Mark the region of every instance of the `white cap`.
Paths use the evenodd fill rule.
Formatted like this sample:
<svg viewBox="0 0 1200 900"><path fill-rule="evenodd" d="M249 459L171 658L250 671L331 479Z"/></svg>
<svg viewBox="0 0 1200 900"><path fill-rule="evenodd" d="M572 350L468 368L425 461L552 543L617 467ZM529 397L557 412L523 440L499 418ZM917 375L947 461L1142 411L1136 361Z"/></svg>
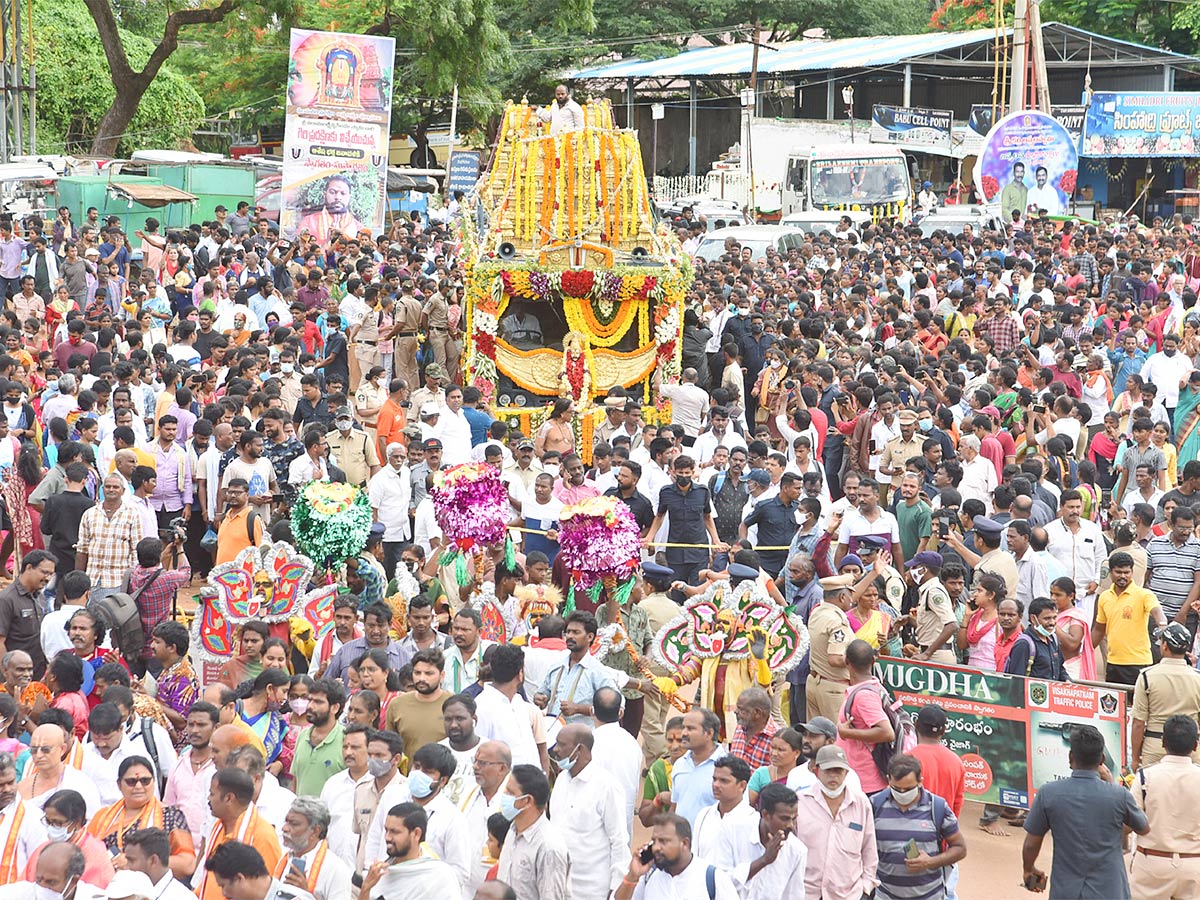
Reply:
<svg viewBox="0 0 1200 900"><path fill-rule="evenodd" d="M146 874L138 871L128 870L120 870L115 873L106 890L104 896L110 900L131 900L136 897L140 900L151 900L155 895L154 884Z"/></svg>
<svg viewBox="0 0 1200 900"><path fill-rule="evenodd" d="M420 409L420 417L427 417L440 415L440 406L435 402L425 402Z"/></svg>

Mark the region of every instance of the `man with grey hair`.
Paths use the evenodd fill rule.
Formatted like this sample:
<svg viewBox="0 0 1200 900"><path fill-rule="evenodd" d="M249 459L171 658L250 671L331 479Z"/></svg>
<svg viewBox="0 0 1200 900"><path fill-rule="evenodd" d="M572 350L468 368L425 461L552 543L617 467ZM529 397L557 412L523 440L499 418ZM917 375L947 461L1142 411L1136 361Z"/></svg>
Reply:
<svg viewBox="0 0 1200 900"><path fill-rule="evenodd" d="M466 819L472 846L482 846L486 843L488 834L487 825L488 818L501 810L500 800L512 769L512 754L508 745L500 741L484 741L478 745L473 764L476 786L466 793L458 805ZM474 859L466 886L468 895L483 883L490 866L481 855ZM460 703L461 694L445 702L444 711L454 703Z"/></svg>
<svg viewBox="0 0 1200 900"><path fill-rule="evenodd" d="M318 900L350 900L352 870L343 860L329 850L327 840L330 817L329 809L322 801L309 797L296 797L286 815L281 830L282 843L285 854L277 865L274 876L285 884L308 892Z"/></svg>
<svg viewBox="0 0 1200 900"><path fill-rule="evenodd" d="M773 705L771 695L761 687L748 687L737 696L734 713L738 723L729 745L729 753L746 761L753 770L770 764L770 750L772 739L778 728L772 717Z"/></svg>
<svg viewBox="0 0 1200 900"><path fill-rule="evenodd" d="M60 376L57 381L58 394L45 401L43 408L43 421L48 425L55 418L62 418L66 420L69 414L78 408L77 396L78 392L78 381L75 375L69 372Z"/></svg>
<svg viewBox="0 0 1200 900"><path fill-rule="evenodd" d="M981 442L974 434L966 434L960 440L958 449L962 460L962 478L957 487L963 499L976 499L982 502L989 511L992 507L992 495L998 484L998 475L994 464L988 459L980 454Z"/></svg>
<svg viewBox="0 0 1200 900"><path fill-rule="evenodd" d="M0 883L11 883L23 872L34 849L47 840L47 834L42 822L42 816L39 809L22 798L17 788L16 758L9 752L0 752L0 846L7 850L6 856L0 860Z"/></svg>
<svg viewBox="0 0 1200 900"><path fill-rule="evenodd" d="M293 792L281 786L275 775L267 771L264 755L257 747L250 745L235 748L228 756L226 764L242 770L251 777L255 786L254 800L260 815L275 827L277 831L281 831L287 813L297 798Z"/></svg>
<svg viewBox="0 0 1200 900"><path fill-rule="evenodd" d="M64 900L104 900L108 895L103 889L82 881L86 863L82 850L74 843L67 841L59 841L44 845L38 855L33 882L19 881L14 877L0 895L4 897L21 898L60 897ZM8 860L3 860L3 868L8 869Z"/></svg>
<svg viewBox="0 0 1200 900"><path fill-rule="evenodd" d="M409 512L412 489L412 474L409 465L406 445L399 442L389 442L385 447L386 455L384 466L370 478L367 487L368 497L377 521L384 525L385 529L383 536L384 568L388 578L392 578L400 561L403 545L411 539Z"/></svg>

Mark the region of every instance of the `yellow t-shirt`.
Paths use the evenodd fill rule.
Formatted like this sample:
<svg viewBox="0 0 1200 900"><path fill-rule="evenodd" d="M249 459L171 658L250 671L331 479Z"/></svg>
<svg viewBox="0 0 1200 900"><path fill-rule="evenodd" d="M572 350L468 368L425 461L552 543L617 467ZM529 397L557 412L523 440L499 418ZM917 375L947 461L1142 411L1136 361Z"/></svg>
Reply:
<svg viewBox="0 0 1200 900"><path fill-rule="evenodd" d="M1096 621L1105 626L1108 642L1108 663L1115 665L1148 665L1153 663L1148 627L1148 620L1152 611L1160 605L1154 593L1132 584L1118 596L1113 588L1104 591L1097 600Z"/></svg>

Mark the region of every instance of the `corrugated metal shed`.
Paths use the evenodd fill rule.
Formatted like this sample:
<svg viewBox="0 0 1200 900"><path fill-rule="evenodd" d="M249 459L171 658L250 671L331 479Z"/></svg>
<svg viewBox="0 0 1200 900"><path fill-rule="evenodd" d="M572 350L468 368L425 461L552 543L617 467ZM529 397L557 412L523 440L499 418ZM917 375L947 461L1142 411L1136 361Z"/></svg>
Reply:
<svg viewBox="0 0 1200 900"><path fill-rule="evenodd" d="M923 34L849 38L829 40L803 40L761 45L758 57L758 71L761 76L842 69L868 69L924 60L936 55L965 50L973 45L990 44L995 36L992 28L959 32L932 32ZM576 71L571 77L580 80L691 78L713 78L747 76L751 73L754 45L747 41L739 43L684 52L672 57L653 60L629 60ZM1121 54L1143 57L1147 64L1161 63L1194 64L1200 60L1186 55L1115 39L1057 23L1045 23L1043 33L1049 65L1058 59L1065 61L1081 48L1086 52L1092 50L1105 57Z"/></svg>

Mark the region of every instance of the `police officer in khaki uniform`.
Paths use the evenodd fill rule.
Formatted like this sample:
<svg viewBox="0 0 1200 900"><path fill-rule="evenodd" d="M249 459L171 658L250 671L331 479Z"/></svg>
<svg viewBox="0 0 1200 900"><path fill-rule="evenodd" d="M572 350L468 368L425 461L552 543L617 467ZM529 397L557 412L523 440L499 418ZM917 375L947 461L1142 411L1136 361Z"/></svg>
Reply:
<svg viewBox="0 0 1200 900"><path fill-rule="evenodd" d="M900 435L891 439L885 444L878 468L879 475L889 479L892 491L898 490L908 459L922 456L923 435L917 433L918 414L915 410L906 408L899 411ZM884 482L881 486L881 495L886 494L888 484ZM887 502L887 497L883 496L881 502Z"/></svg>
<svg viewBox="0 0 1200 900"><path fill-rule="evenodd" d="M958 629L958 622L948 593L938 577L943 564L942 555L934 551L921 551L905 564L908 576L918 590L918 604L909 614L915 625L917 646L905 645L903 652L905 656L918 660L948 665L958 664L950 642Z"/></svg>
<svg viewBox="0 0 1200 900"><path fill-rule="evenodd" d="M394 310L394 325L390 336L394 339L394 368L397 376L405 379L410 386L421 383L416 357L418 348L418 333L421 327L423 312L422 303L413 296L413 285L409 279L401 284L401 293L396 299Z"/></svg>
<svg viewBox="0 0 1200 900"><path fill-rule="evenodd" d="M974 516L973 523L979 548L984 552L974 564L964 555L964 560L973 565L976 575L983 573L994 574L1005 582L1006 596L1012 597L1016 596L1018 583L1018 571L1016 562L1012 553L1001 549L1004 525L984 516Z"/></svg>
<svg viewBox="0 0 1200 900"><path fill-rule="evenodd" d="M810 639L810 671L806 688L806 706L808 720L820 715L835 721L849 685L849 675L845 660L845 648L855 636L845 613L853 602L850 590L855 580L850 574L820 579L824 594L823 600L811 613L808 624Z"/></svg>
<svg viewBox="0 0 1200 900"><path fill-rule="evenodd" d="M1198 727L1192 715L1172 715L1163 722L1162 729L1165 754L1159 762L1139 769L1131 789L1134 802L1146 815L1149 822L1149 833L1138 838L1131 865L1130 894L1139 900L1165 900L1194 897L1200 876L1200 821L1195 813L1200 806L1200 767L1193 762L1197 751Z"/></svg>
<svg viewBox="0 0 1200 900"><path fill-rule="evenodd" d="M1190 634L1183 624L1175 622L1158 629L1155 635L1161 646L1162 657L1160 662L1144 669L1137 678L1134 687L1131 736L1132 764L1135 769L1158 762L1163 757L1162 724L1173 715L1183 715L1200 722L1200 674L1187 663L1186 654L1192 643ZM1200 754L1193 758L1200 763Z"/></svg>
<svg viewBox="0 0 1200 900"><path fill-rule="evenodd" d="M890 564L890 560L876 565L884 548L890 548L890 541L876 535L868 535L861 538L857 550L857 554L862 562L864 570L881 569L880 575L885 581L885 601L898 611L901 606L905 591L904 577Z"/></svg>
<svg viewBox="0 0 1200 900"><path fill-rule="evenodd" d="M445 296L450 290L450 284L444 281L438 284L431 279L426 284L428 298L423 306L421 324L426 331L428 344L434 355L434 359L439 365L446 366L450 340L448 314L450 309Z"/></svg>

